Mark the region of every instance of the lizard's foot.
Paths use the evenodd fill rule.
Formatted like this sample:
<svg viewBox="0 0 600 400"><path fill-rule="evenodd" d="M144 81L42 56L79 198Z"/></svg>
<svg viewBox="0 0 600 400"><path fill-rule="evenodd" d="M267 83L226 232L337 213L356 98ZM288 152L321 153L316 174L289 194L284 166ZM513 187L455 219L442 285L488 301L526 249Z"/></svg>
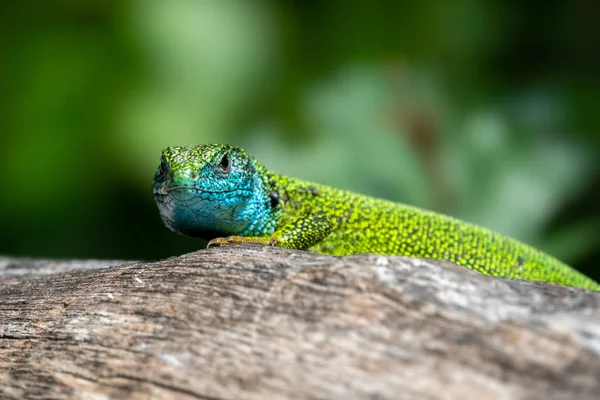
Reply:
<svg viewBox="0 0 600 400"><path fill-rule="evenodd" d="M229 239L233 237L231 236L229 237L223 238L221 237L213 239L209 241L206 247L207 249L214 245L215 246L219 246L226 245L230 243L228 240Z"/></svg>
<svg viewBox="0 0 600 400"><path fill-rule="evenodd" d="M269 246L277 246L277 240L273 238L251 237L233 236L229 236L224 238L217 238L213 239L208 242L207 247L208 248L214 245L217 246L223 246L235 243L255 244Z"/></svg>

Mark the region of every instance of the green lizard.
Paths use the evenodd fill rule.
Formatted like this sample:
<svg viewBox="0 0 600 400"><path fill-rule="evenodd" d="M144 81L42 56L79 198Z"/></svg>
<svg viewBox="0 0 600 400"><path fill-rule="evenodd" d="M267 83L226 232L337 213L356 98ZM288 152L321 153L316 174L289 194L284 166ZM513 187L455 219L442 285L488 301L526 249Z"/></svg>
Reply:
<svg viewBox="0 0 600 400"><path fill-rule="evenodd" d="M277 246L334 255L345 255L357 253L371 253L408 256L446 260L491 276L541 281L600 290L599 284L556 259L513 239L451 217L414 207L357 194L273 173L240 148L219 144L184 147L169 147L163 151L160 166L154 177L153 192L162 219L167 227L176 232L189 236L210 239L209 246L243 243Z"/></svg>

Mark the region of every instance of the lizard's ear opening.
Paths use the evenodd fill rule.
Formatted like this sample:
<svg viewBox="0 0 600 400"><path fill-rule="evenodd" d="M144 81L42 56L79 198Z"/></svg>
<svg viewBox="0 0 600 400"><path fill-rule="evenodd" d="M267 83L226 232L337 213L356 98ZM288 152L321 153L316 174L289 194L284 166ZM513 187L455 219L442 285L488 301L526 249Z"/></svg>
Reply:
<svg viewBox="0 0 600 400"><path fill-rule="evenodd" d="M276 208L279 203L279 193L275 191L271 191L269 194L271 208Z"/></svg>

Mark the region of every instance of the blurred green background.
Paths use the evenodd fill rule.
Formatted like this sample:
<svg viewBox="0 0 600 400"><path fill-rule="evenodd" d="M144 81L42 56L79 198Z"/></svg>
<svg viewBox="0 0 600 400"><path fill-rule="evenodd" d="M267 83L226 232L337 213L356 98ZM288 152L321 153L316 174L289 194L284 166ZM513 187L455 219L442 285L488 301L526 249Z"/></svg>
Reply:
<svg viewBox="0 0 600 400"><path fill-rule="evenodd" d="M0 253L26 256L155 259L203 248L204 243L179 236L162 227L149 187L164 146L224 142L242 146L274 171L441 211L494 229L540 247L596 278L600 278L600 207L596 190L600 185L600 10L594 1L444 0L397 1L241 1L194 0L82 1L72 0L33 2L11 0L0 3L1 40L0 180Z"/></svg>

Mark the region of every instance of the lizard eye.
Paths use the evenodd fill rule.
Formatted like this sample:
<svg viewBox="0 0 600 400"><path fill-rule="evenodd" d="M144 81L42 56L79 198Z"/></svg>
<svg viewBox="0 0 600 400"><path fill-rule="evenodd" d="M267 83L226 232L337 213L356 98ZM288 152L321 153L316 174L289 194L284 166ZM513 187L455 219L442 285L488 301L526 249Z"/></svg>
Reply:
<svg viewBox="0 0 600 400"><path fill-rule="evenodd" d="M159 166L159 175L163 175L167 172L166 171L167 168L164 160L161 160L161 162Z"/></svg>
<svg viewBox="0 0 600 400"><path fill-rule="evenodd" d="M230 168L230 164L229 157L227 153L225 153L222 158L218 165L222 172L227 173L229 172Z"/></svg>

